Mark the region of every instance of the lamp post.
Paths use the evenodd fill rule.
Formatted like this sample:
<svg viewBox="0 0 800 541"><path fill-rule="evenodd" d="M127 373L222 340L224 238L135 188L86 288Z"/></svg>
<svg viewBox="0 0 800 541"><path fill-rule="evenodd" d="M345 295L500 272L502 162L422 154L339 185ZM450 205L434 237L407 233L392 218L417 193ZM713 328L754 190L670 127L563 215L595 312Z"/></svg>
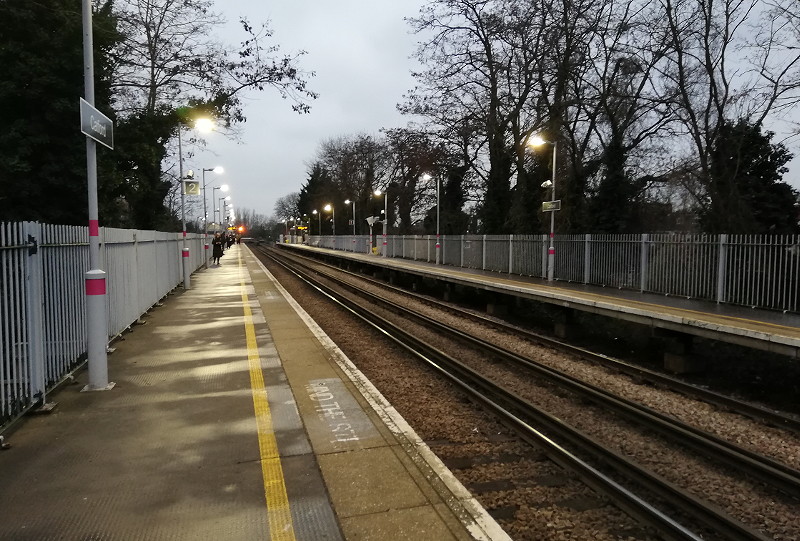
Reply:
<svg viewBox="0 0 800 541"><path fill-rule="evenodd" d="M549 209L545 208L545 210L550 212L550 227L549 244L547 262L547 281L553 281L554 277L554 258L555 254L554 239L554 222L556 207L556 171L557 149L557 141L547 141L537 136L531 138L527 144L531 146L540 146L544 144L550 144L553 146L552 163L552 173L551 180L547 181L542 184L543 188L551 188L551 197Z"/></svg>
<svg viewBox="0 0 800 541"><path fill-rule="evenodd" d="M185 290L190 289L190 280L191 270L189 266L189 249L187 243L186 218L185 208L186 190L186 186L184 182L183 166L182 143L181 133L183 126L179 123L178 130L179 168L179 175L181 183L181 202L182 232L183 244L182 251L183 275L184 279L183 286ZM194 120L194 127L200 131L204 132L211 131L214 125L213 120L206 118L198 118Z"/></svg>
<svg viewBox="0 0 800 541"><path fill-rule="evenodd" d="M181 184L181 206L182 228L182 253L183 287L184 291L190 289L190 271L188 262L189 254L189 249L187 245L187 236L185 214L185 187L183 169L183 163L181 135L182 126L178 125L179 169L179 176Z"/></svg>
<svg viewBox="0 0 800 541"><path fill-rule="evenodd" d="M353 227L353 253L356 249L356 211L355 204L356 206L355 200L351 200L347 199L344 204L352 204Z"/></svg>
<svg viewBox="0 0 800 541"><path fill-rule="evenodd" d="M326 204L324 208L325 212L331 212L332 214L332 226L333 246L333 250L336 247L335 242L335 208L334 206L330 204Z"/></svg>
<svg viewBox="0 0 800 541"><path fill-rule="evenodd" d="M222 226L223 218L227 218L227 200L230 200L230 196L229 196L219 198L220 204L220 224ZM225 223L226 227L227 227L227 222Z"/></svg>
<svg viewBox="0 0 800 541"><path fill-rule="evenodd" d="M206 188L205 173L208 171L212 171L217 174L221 174L225 171L222 167L218 166L213 168L203 168L202 171L203 193L203 207L204 239L204 268L208 268L208 250L209 246L208 239L208 224L207 207Z"/></svg>
<svg viewBox="0 0 800 541"><path fill-rule="evenodd" d="M387 257L388 248L387 247L387 241L388 219L388 186L385 191L381 192L381 190L375 190L374 194L377 196L384 195L384 206L383 229L383 243L382 256Z"/></svg>
<svg viewBox="0 0 800 541"><path fill-rule="evenodd" d="M441 247L440 242L440 180L437 174L436 183L436 232L435 261L437 265L440 264L440 251ZM422 175L422 180L427 182L433 177L426 173Z"/></svg>
<svg viewBox="0 0 800 541"><path fill-rule="evenodd" d="M322 237L321 222L321 214L318 210L314 209L311 213L318 216L318 236Z"/></svg>
<svg viewBox="0 0 800 541"><path fill-rule="evenodd" d="M100 268L100 236L97 185L97 152L95 140L91 137L86 137L87 188L88 206L89 260L90 269L84 275L86 309L87 351L89 382L84 388L85 391L97 391L110 390L116 384L108 382L107 350L108 344L108 318L106 280L106 272ZM94 56L92 14L92 4L90 0L82 0L83 57L85 100L91 108L95 106ZM46 411L52 404L47 405L46 398L45 373L43 367L39 368L38 363L37 362L30 376L41 392L41 411Z"/></svg>
<svg viewBox="0 0 800 541"><path fill-rule="evenodd" d="M217 200L216 196L214 192L217 190L219 190L223 192L227 192L229 190L229 186L227 184L223 184L223 185L212 187L212 203ZM217 220L217 215L219 210L215 204L214 206L214 220ZM221 221L221 216L219 217L220 221Z"/></svg>

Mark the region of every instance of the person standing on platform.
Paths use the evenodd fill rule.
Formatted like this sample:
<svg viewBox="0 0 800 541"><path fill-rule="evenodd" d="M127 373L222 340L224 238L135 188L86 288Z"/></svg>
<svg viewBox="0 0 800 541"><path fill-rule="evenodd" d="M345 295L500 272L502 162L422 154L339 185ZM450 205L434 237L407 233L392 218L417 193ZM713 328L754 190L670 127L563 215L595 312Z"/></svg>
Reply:
<svg viewBox="0 0 800 541"><path fill-rule="evenodd" d="M215 233L214 237L212 240L212 264L220 265L220 259L223 255L224 251L224 241L220 234L221 233Z"/></svg>

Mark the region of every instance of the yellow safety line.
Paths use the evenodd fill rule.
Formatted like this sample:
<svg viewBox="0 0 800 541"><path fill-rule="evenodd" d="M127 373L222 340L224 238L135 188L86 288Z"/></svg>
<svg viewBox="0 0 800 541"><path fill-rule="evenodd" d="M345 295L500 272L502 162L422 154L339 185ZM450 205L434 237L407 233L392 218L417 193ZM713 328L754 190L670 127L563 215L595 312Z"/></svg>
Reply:
<svg viewBox="0 0 800 541"><path fill-rule="evenodd" d="M288 498L268 401L264 381L252 317L252 312L248 303L248 296L243 275L245 270L240 252L238 257L241 280L241 291L244 313L244 321L247 345L250 377L257 429L270 535L270 539L277 541L295 541L294 531Z"/></svg>

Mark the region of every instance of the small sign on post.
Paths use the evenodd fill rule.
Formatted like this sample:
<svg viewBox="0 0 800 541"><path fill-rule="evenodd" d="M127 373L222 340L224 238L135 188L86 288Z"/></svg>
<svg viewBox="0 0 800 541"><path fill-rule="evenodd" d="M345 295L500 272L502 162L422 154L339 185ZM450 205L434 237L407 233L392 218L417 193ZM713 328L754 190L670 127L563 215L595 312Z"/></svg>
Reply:
<svg viewBox="0 0 800 541"><path fill-rule="evenodd" d="M546 201L542 203L542 212L552 212L556 211L561 210L561 200L555 200L553 201Z"/></svg>
<svg viewBox="0 0 800 541"><path fill-rule="evenodd" d="M113 150L113 122L82 98L80 98L80 106L81 132L101 144Z"/></svg>
<svg viewBox="0 0 800 541"><path fill-rule="evenodd" d="M200 183L196 181L184 181L184 195L201 195Z"/></svg>

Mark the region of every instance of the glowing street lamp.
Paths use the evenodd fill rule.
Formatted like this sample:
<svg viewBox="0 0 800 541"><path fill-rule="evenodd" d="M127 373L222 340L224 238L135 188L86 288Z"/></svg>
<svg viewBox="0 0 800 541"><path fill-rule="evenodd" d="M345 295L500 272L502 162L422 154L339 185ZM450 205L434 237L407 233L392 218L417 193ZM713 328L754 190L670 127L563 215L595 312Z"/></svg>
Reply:
<svg viewBox="0 0 800 541"><path fill-rule="evenodd" d="M189 257L189 249L187 243L186 218L185 208L186 190L185 180L183 170L182 138L181 133L183 125L179 124L178 129L179 165L179 174L181 185L181 205L182 227L182 236L183 240L182 255L183 277L184 277L183 288L186 290L190 289L190 276L191 272L188 261ZM194 120L194 127L200 131L204 132L213 130L214 124L213 120L206 118L198 118Z"/></svg>
<svg viewBox="0 0 800 541"><path fill-rule="evenodd" d="M552 164L552 179L541 184L543 188L551 188L551 199L549 205L543 203L543 210L550 213L550 237L547 261L547 281L553 281L554 277L554 258L555 254L554 239L554 223L555 213L560 207L556 199L556 171L557 149L557 141L547 141L539 136L534 136L529 139L527 143L530 146L536 147L548 144L553 145Z"/></svg>
<svg viewBox="0 0 800 541"><path fill-rule="evenodd" d="M346 204L352 204L353 236L353 253L356 249L356 209L355 204L356 206L355 200L350 200L348 199L343 202Z"/></svg>
<svg viewBox="0 0 800 541"><path fill-rule="evenodd" d="M322 209L327 212L331 212L332 214L332 234L334 238L333 242L334 242L335 245L335 207L330 204L326 204L324 208Z"/></svg>
<svg viewBox="0 0 800 541"><path fill-rule="evenodd" d="M207 133L214 130L215 124L213 120L208 118L199 118L195 120L195 128L204 133Z"/></svg>

